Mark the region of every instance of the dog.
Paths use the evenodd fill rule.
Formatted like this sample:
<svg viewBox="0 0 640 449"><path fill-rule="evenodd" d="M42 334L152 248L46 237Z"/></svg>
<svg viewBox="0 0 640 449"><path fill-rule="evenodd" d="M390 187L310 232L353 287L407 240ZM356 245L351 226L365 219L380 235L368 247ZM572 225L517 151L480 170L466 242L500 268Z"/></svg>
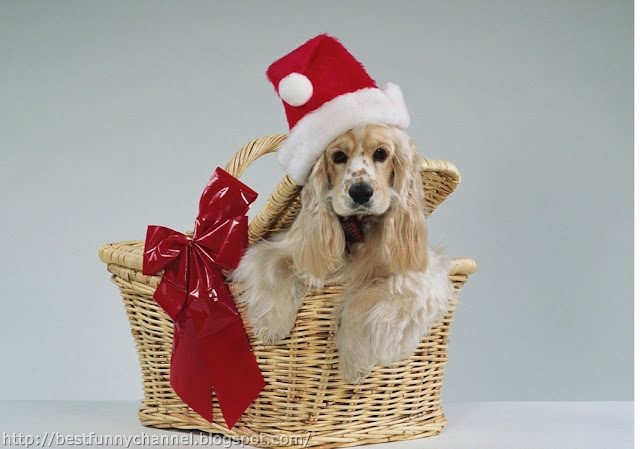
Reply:
<svg viewBox="0 0 640 449"><path fill-rule="evenodd" d="M290 229L253 245L248 249L230 279L245 286L238 300L246 305L247 317L256 337L266 344L276 344L289 335L302 302L310 287L336 283L344 285L345 289L338 299L335 334L335 343L339 353L339 371L346 383L355 384L364 381L376 364L388 365L410 357L422 339L447 312L450 301L455 300L455 292L448 276L451 261L438 249L428 247L424 197L421 173L421 159L414 144L403 130L392 126L369 124L356 127L337 137L317 160L301 192L301 211Z"/></svg>

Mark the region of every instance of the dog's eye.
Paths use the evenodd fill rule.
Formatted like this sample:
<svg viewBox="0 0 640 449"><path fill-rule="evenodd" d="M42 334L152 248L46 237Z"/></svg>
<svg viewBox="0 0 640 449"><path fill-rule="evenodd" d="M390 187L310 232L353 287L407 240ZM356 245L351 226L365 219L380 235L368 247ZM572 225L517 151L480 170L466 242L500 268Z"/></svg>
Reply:
<svg viewBox="0 0 640 449"><path fill-rule="evenodd" d="M379 149L376 149L373 155L373 159L378 162L381 162L387 159L388 155L387 151L386 150L382 148L377 148Z"/></svg>
<svg viewBox="0 0 640 449"><path fill-rule="evenodd" d="M333 162L337 164L341 164L346 162L347 160L347 156L344 152L340 151L336 151L338 152L333 153L332 158Z"/></svg>

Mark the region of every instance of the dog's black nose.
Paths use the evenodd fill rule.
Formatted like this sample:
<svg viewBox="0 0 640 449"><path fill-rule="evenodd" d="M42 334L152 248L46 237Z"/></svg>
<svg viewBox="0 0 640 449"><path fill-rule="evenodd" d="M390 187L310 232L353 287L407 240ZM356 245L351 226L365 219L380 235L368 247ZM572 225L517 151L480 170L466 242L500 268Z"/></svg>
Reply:
<svg viewBox="0 0 640 449"><path fill-rule="evenodd" d="M366 183L357 183L352 185L349 189L349 194L352 199L358 204L362 204L366 203L370 199L373 194L373 190L372 186Z"/></svg>

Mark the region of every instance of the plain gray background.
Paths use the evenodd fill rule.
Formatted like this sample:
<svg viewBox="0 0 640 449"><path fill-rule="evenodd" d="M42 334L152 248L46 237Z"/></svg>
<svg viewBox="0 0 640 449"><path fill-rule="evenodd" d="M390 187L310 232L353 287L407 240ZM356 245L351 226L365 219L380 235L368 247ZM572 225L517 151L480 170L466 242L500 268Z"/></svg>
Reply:
<svg viewBox="0 0 640 449"><path fill-rule="evenodd" d="M259 136L287 131L283 108L263 73L271 62L322 31L338 36L378 82L393 81L402 87L413 120L409 131L424 156L455 162L464 179L456 192L429 218L431 239L446 244L451 255L475 257L480 268L464 289L454 323L443 400L633 400L632 198L633 122L633 5L631 1L252 2L35 2L7 1L0 3L0 126L2 226L0 283L3 291L0 324L0 399L138 399L143 394L135 350L119 295L96 253L102 243L143 238L148 224L160 224L180 230L191 229L200 193L216 166L225 164L246 141ZM251 168L242 179L265 196L283 175L272 157Z"/></svg>

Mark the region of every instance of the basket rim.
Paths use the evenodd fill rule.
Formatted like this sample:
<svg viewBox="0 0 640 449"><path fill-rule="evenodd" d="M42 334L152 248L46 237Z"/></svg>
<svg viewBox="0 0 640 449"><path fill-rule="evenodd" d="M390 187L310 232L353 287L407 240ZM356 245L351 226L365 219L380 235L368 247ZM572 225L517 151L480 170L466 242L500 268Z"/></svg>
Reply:
<svg viewBox="0 0 640 449"><path fill-rule="evenodd" d="M144 240L132 240L128 241L113 242L104 245L99 248L98 253L100 260L106 264L115 264L127 268L140 271L142 270L142 252L144 248ZM477 271L477 265L474 259L462 257L460 258L451 258L451 262L450 275L469 275Z"/></svg>

